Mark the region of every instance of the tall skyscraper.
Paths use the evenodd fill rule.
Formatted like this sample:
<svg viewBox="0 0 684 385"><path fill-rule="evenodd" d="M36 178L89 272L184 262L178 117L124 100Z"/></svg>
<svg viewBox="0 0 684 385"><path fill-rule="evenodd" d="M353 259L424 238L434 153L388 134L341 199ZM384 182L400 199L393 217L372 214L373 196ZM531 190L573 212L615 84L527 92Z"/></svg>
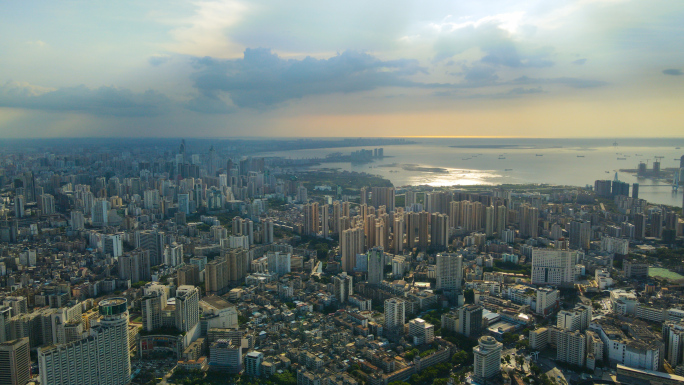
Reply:
<svg viewBox="0 0 684 385"><path fill-rule="evenodd" d="M23 218L25 214L25 202L26 204L25 197L22 195L16 195L14 199L14 207L15 217L18 218Z"/></svg>
<svg viewBox="0 0 684 385"><path fill-rule="evenodd" d="M367 254L368 260L368 284L379 285L383 281L384 273L384 254L383 249L379 248L374 248L369 250Z"/></svg>
<svg viewBox="0 0 684 385"><path fill-rule="evenodd" d="M485 209L485 233L487 237L489 237L493 235L496 223L495 222L495 210L493 206L487 206Z"/></svg>
<svg viewBox="0 0 684 385"><path fill-rule="evenodd" d="M99 302L100 319L92 321L94 324L85 338L65 344L49 346L38 350L38 361L41 381L42 385L79 385L83 384L102 385L122 385L130 383L130 361L128 331L128 318L127 303L125 298L110 298Z"/></svg>
<svg viewBox="0 0 684 385"><path fill-rule="evenodd" d="M360 190L360 200L359 204L362 205L367 205L368 203L368 191L366 187L361 187Z"/></svg>
<svg viewBox="0 0 684 385"><path fill-rule="evenodd" d="M41 208L44 215L50 215L55 214L55 205L54 196L50 194L43 194L40 196L41 204Z"/></svg>
<svg viewBox="0 0 684 385"><path fill-rule="evenodd" d="M135 234L136 245L139 249L149 251L149 258L151 266L155 266L160 265L163 261L163 252L166 238L165 233L157 230L146 230L142 231L137 231Z"/></svg>
<svg viewBox="0 0 684 385"><path fill-rule="evenodd" d="M210 294L220 295L225 293L227 291L228 283L228 270L226 260L220 260L217 258L212 261L207 263L205 267L205 282L206 292Z"/></svg>
<svg viewBox="0 0 684 385"><path fill-rule="evenodd" d="M96 227L103 227L108 225L109 200L102 198L98 198L94 200L92 211L92 215L91 217L92 225Z"/></svg>
<svg viewBox="0 0 684 385"><path fill-rule="evenodd" d="M392 187L371 187L371 206L378 208L381 206L385 206L387 211L394 211L395 207L395 189Z"/></svg>
<svg viewBox="0 0 684 385"><path fill-rule="evenodd" d="M84 216L82 212L74 210L75 211L71 211L71 225L74 230L83 230L85 229L85 225Z"/></svg>
<svg viewBox="0 0 684 385"><path fill-rule="evenodd" d="M348 301L349 296L353 295L353 277L349 275L345 272L343 272L338 275L332 277L332 281L334 294L338 301L338 302L343 304Z"/></svg>
<svg viewBox="0 0 684 385"><path fill-rule="evenodd" d="M570 224L570 247L575 249L579 249L588 250L590 246L591 236L591 223L587 221L577 220L573 220Z"/></svg>
<svg viewBox="0 0 684 385"><path fill-rule="evenodd" d="M314 203L304 205L303 209L304 211L304 235L318 235L320 227L319 226L320 223L319 218L319 207L318 203L314 202Z"/></svg>
<svg viewBox="0 0 684 385"><path fill-rule="evenodd" d="M435 271L436 277L436 289L453 290L457 290L461 289L462 277L462 256L454 254L437 254Z"/></svg>
<svg viewBox="0 0 684 385"><path fill-rule="evenodd" d="M586 348L587 344L585 335L578 331L562 330L557 333L556 339L557 343L557 361L566 362L580 367L584 366L586 353Z"/></svg>
<svg viewBox="0 0 684 385"><path fill-rule="evenodd" d="M414 191L406 191L405 196L405 205L404 205L407 210L411 209L413 205L417 203L416 192Z"/></svg>
<svg viewBox="0 0 684 385"><path fill-rule="evenodd" d="M175 300L175 320L176 328L182 332L189 332L199 321L199 289L194 286L185 285L177 288Z"/></svg>
<svg viewBox="0 0 684 385"><path fill-rule="evenodd" d="M437 251L445 250L447 248L449 237L449 220L448 215L444 214L435 213L431 215L432 222L430 227L431 231L431 249Z"/></svg>
<svg viewBox="0 0 684 385"><path fill-rule="evenodd" d="M481 381L491 378L499 374L501 365L501 354L503 345L490 336L482 336L478 341L478 346L473 348L474 359L473 374L475 378Z"/></svg>
<svg viewBox="0 0 684 385"><path fill-rule="evenodd" d="M418 214L419 215L418 232L418 246L421 251L427 251L428 247L429 225L429 212L423 211Z"/></svg>
<svg viewBox="0 0 684 385"><path fill-rule="evenodd" d="M384 310L385 322L384 326L387 334L399 333L403 333L403 329L405 322L405 316L406 304L404 300L399 298L391 298L384 301Z"/></svg>
<svg viewBox="0 0 684 385"><path fill-rule="evenodd" d="M468 337L471 337L480 335L482 327L482 320L483 308L480 306L471 304L458 308L459 319L458 332Z"/></svg>
<svg viewBox="0 0 684 385"><path fill-rule="evenodd" d="M650 235L653 237L658 238L662 238L663 226L663 221L662 214L659 212L653 212L655 213L651 214L650 220L651 224L650 229Z"/></svg>
<svg viewBox="0 0 684 385"><path fill-rule="evenodd" d="M639 183L633 183L632 186L632 198L635 199L639 199Z"/></svg>
<svg viewBox="0 0 684 385"><path fill-rule="evenodd" d="M508 211L507 207L503 205L498 205L496 211L496 231L500 236L505 229L506 229L507 223L507 217Z"/></svg>
<svg viewBox="0 0 684 385"><path fill-rule="evenodd" d="M395 217L393 229L393 234L392 241L393 245L392 250L395 254L399 254L403 252L404 240L404 221L403 217Z"/></svg>
<svg viewBox="0 0 684 385"><path fill-rule="evenodd" d="M162 312L167 303L166 291L162 287L157 290L151 290L142 298L140 303L142 316L143 331L152 331L162 327L163 325Z"/></svg>
<svg viewBox="0 0 684 385"><path fill-rule="evenodd" d="M334 203L333 201L333 206L332 231L333 235L339 235L340 231L340 218L342 217L341 212L341 206L339 201L335 201Z"/></svg>
<svg viewBox="0 0 684 385"><path fill-rule="evenodd" d="M330 220L329 213L329 205L325 204L325 205L321 206L321 235L325 238L329 237L330 235L330 231L329 224Z"/></svg>
<svg viewBox="0 0 684 385"><path fill-rule="evenodd" d="M678 367L684 364L684 322L680 322L666 321L662 326L663 341L665 345L665 357L670 365L673 367Z"/></svg>
<svg viewBox="0 0 684 385"><path fill-rule="evenodd" d="M136 250L123 255L118 258L119 279L130 280L132 284L141 281L149 281L151 278L151 267L149 254L149 250Z"/></svg>
<svg viewBox="0 0 684 385"><path fill-rule="evenodd" d="M410 251L414 249L417 245L416 241L418 224L419 220L419 214L414 212L405 212L406 232L406 246Z"/></svg>
<svg viewBox="0 0 684 385"><path fill-rule="evenodd" d="M534 238L538 237L538 227L539 213L537 208L525 204L521 207L521 211L520 232L522 237L529 237Z"/></svg>
<svg viewBox="0 0 684 385"><path fill-rule="evenodd" d="M645 238L646 236L646 222L647 218L646 214L638 213L634 215L635 237L635 238L640 240Z"/></svg>
<svg viewBox="0 0 684 385"><path fill-rule="evenodd" d="M356 265L356 255L363 253L365 241L364 229L361 227L353 227L355 228L348 229L341 232L340 243L340 247L342 266L343 271L351 273Z"/></svg>
<svg viewBox="0 0 684 385"><path fill-rule="evenodd" d="M237 285L242 284L249 270L250 264L249 256L245 249L232 249L230 250L222 250L221 255L226 262L227 275L228 283L232 285Z"/></svg>
<svg viewBox="0 0 684 385"><path fill-rule="evenodd" d="M190 199L189 194L185 193L186 194L178 194L178 210L186 215L190 215Z"/></svg>
<svg viewBox="0 0 684 385"><path fill-rule="evenodd" d="M30 380L30 368L31 362L30 353L29 338L26 337L0 343L0 384L7 385L24 385Z"/></svg>

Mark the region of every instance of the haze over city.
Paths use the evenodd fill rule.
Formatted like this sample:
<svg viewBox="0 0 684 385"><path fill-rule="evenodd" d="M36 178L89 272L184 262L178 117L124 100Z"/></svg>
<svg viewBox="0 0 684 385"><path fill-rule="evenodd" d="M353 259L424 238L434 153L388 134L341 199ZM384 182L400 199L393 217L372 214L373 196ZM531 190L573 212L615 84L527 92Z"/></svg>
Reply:
<svg viewBox="0 0 684 385"><path fill-rule="evenodd" d="M489 1L485 2L351 1L231 1L3 2L0 9L0 137L119 137L344 136L662 137L682 137L684 93L684 2L675 1Z"/></svg>
<svg viewBox="0 0 684 385"><path fill-rule="evenodd" d="M235 0L55 1L0 1L0 385L684 385L684 1L589 0L387 1Z"/></svg>

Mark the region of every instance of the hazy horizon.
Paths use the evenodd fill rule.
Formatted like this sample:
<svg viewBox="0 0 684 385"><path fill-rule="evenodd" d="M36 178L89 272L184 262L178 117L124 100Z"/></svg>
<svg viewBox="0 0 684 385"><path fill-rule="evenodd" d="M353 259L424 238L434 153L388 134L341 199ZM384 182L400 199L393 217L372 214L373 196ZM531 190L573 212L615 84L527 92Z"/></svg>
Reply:
<svg viewBox="0 0 684 385"><path fill-rule="evenodd" d="M141 2L5 2L0 7L0 138L114 137L473 137L564 138L683 137L684 105L684 2L619 0L448 2L387 1L338 3L307 1L153 1Z"/></svg>

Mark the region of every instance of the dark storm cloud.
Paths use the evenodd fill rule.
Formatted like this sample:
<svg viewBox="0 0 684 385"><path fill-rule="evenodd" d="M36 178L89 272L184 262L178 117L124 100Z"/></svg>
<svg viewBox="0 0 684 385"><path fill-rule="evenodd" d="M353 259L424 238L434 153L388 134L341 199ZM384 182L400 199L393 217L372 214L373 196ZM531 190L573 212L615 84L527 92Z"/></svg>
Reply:
<svg viewBox="0 0 684 385"><path fill-rule="evenodd" d="M661 72L666 75L678 76L683 74L683 72L681 70L677 69L666 69Z"/></svg>
<svg viewBox="0 0 684 385"><path fill-rule="evenodd" d="M199 59L194 64L202 69L193 76L196 89L205 97L216 98L221 91L228 93L234 104L239 107L262 108L272 106L291 99L298 99L311 95L324 95L338 93L348 93L373 90L382 87L422 87L429 88L448 87L448 85L418 83L404 78L418 73L427 73L426 69L420 66L416 60L403 59L387 61L382 61L364 52L348 51L328 59L318 59L307 57L301 60L284 59L269 51L269 49L246 49L243 59L231 60L218 60L210 58Z"/></svg>
<svg viewBox="0 0 684 385"><path fill-rule="evenodd" d="M135 93L129 90L111 87L102 87L95 89L91 89L84 86L69 87L48 91L36 91L35 87L13 83L8 83L0 87L0 106L51 111L67 111L87 113L97 115L120 116L155 116L159 115L168 109L171 103L167 97L155 91L148 91L141 93Z"/></svg>

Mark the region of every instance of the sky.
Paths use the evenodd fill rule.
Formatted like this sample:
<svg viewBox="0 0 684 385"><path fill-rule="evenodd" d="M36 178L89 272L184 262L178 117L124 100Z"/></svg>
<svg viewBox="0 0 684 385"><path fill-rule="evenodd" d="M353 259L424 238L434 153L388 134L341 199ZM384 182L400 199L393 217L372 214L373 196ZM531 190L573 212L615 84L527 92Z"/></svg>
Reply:
<svg viewBox="0 0 684 385"><path fill-rule="evenodd" d="M684 137L684 0L605 0L369 1L250 0L42 1L0 1L0 138L37 137L316 137L453 136L510 137Z"/></svg>

